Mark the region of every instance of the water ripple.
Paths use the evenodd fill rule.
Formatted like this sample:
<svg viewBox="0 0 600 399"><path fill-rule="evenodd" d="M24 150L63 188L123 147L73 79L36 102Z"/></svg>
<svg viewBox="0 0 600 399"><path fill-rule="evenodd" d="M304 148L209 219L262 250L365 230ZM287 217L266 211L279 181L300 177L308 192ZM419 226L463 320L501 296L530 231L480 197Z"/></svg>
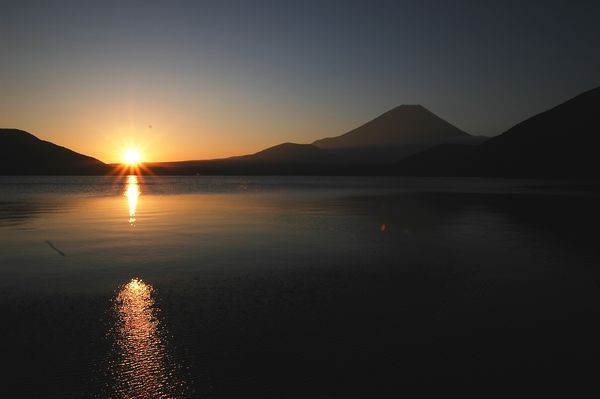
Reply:
<svg viewBox="0 0 600 399"><path fill-rule="evenodd" d="M169 352L166 340L168 335L159 320L159 309L154 300L154 288L140 279L134 278L122 286L118 292L114 301L114 309L116 322L112 333L114 345L114 359L110 365L111 385L109 389L117 398L165 398L182 397L186 391L186 385L178 372L178 366Z"/></svg>

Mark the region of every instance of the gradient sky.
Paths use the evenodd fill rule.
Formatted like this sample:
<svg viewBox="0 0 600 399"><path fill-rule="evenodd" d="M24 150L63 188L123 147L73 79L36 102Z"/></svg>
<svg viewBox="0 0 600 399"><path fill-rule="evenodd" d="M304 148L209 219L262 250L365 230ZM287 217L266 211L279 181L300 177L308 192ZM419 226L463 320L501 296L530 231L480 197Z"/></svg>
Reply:
<svg viewBox="0 0 600 399"><path fill-rule="evenodd" d="M549 108L581 92L600 85L600 1L255 1L58 1L0 0L0 126L24 129L40 137L111 163L121 161L122 148L132 143L143 147L145 160L176 160L212 158L253 152L284 141L306 143L322 137L341 134L395 106L418 103L471 134L495 135L533 114Z"/></svg>

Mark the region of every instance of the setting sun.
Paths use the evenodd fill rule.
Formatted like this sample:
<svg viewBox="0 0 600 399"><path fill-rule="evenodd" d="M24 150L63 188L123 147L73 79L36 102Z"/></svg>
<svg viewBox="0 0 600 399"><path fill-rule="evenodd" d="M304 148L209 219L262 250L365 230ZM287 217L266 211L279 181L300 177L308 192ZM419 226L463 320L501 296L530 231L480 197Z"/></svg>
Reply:
<svg viewBox="0 0 600 399"><path fill-rule="evenodd" d="M124 157L124 163L129 164L127 165L133 166L137 165L142 162L141 161L141 154L139 150L135 149L129 149L125 152Z"/></svg>

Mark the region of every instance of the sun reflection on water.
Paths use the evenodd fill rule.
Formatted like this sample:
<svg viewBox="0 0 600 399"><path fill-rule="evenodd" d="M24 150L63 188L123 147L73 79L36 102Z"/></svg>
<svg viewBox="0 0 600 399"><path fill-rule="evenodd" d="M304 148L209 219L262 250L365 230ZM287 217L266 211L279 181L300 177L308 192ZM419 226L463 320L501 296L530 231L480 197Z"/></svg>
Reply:
<svg viewBox="0 0 600 399"><path fill-rule="evenodd" d="M165 341L166 335L162 329L158 317L158 309L153 298L154 288L140 279L134 278L122 286L117 294L115 302L116 319L115 338L115 348L117 352L117 360L111 366L114 383L113 390L118 398L165 398L180 397L184 389L184 384L177 376L176 366L168 354Z"/></svg>
<svg viewBox="0 0 600 399"><path fill-rule="evenodd" d="M137 176L131 175L133 176L128 176L124 195L127 197L129 208L129 222L131 226L135 225L136 219L136 211L137 207L138 199L141 193L140 187Z"/></svg>

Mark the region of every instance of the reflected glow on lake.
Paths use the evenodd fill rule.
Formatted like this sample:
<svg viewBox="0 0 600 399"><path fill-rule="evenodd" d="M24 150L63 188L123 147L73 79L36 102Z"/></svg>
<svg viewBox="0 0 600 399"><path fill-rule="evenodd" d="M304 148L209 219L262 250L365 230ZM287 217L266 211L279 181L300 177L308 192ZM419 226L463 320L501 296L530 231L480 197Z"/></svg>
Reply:
<svg viewBox="0 0 600 399"><path fill-rule="evenodd" d="M136 219L136 211L139 197L141 193L140 187L137 176L131 175L133 176L128 176L127 181L126 187L124 195L125 195L128 201L129 211L129 222L131 226L135 225Z"/></svg>
<svg viewBox="0 0 600 399"><path fill-rule="evenodd" d="M159 310L153 297L154 291L152 286L137 278L133 278L118 291L115 302L116 321L115 338L115 348L119 361L112 365L111 373L114 379L114 389L119 398L154 398L173 397L173 392L183 385L177 378L174 365L170 364L166 355L167 351L164 340L166 336L161 328L158 316Z"/></svg>
<svg viewBox="0 0 600 399"><path fill-rule="evenodd" d="M542 181L467 179L327 177L166 176L32 177L0 177L0 311L2 315L0 346L6 365L5 380L18 397L166 398L293 397L369 397L373 387L394 388L393 383L444 384L464 380L498 384L492 376L502 376L503 381L536 376L544 381L596 371L581 360L598 358L600 256L597 243L599 186L567 187Z"/></svg>

